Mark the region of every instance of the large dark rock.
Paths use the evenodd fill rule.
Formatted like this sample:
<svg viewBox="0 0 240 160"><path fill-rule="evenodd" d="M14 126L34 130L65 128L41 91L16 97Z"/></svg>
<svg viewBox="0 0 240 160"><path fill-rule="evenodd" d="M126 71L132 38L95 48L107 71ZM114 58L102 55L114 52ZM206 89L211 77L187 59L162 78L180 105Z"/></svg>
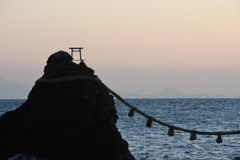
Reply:
<svg viewBox="0 0 240 160"><path fill-rule="evenodd" d="M37 82L34 86L29 94L27 101L15 110L6 113L0 117L0 159L5 160L20 153L29 156L34 156L41 159L46 158L53 160L89 160L93 159L98 160L133 160L134 158L128 150L128 143L122 139L115 124L118 118L114 104L113 98L108 91L96 82L83 79L74 80L50 84L46 83ZM42 78L46 79L57 78L76 75L86 75L94 77L94 71L86 66L83 60L79 65L72 62L72 57L67 53L63 51L59 51L49 57Z"/></svg>

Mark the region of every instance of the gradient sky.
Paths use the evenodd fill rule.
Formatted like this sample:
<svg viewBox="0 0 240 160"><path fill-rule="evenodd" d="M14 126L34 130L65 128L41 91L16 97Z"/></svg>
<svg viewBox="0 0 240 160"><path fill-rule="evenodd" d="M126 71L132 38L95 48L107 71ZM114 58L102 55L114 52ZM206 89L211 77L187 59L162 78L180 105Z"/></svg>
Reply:
<svg viewBox="0 0 240 160"><path fill-rule="evenodd" d="M103 82L115 91L121 93L133 93L156 94L169 87L178 89L187 94L225 94L228 98L240 96L240 1L236 0L143 0L100 0L50 0L20 0L0 0L0 81L18 84L28 84L32 86L37 79L42 76L44 67L47 59L51 54L61 50L69 52L69 47L83 47L83 58L88 66L94 69L96 74L101 78Z"/></svg>

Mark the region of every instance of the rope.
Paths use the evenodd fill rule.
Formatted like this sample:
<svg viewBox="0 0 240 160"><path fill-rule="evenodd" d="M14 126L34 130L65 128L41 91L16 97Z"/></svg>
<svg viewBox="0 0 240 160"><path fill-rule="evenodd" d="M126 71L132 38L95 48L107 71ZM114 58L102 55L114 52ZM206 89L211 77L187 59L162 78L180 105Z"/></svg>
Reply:
<svg viewBox="0 0 240 160"><path fill-rule="evenodd" d="M102 86L107 90L115 97L120 101L130 108L132 108L131 109L128 115L131 117L134 115L134 111L138 113L147 118L148 118L148 120L146 124L147 127L151 127L153 121L164 126L170 127L169 128L168 135L171 136L175 135L174 134L174 129L177 130L178 130L191 133L190 140L195 140L196 138L196 134L207 135L218 135L218 137L216 141L218 143L222 143L222 140L221 135L240 134L240 130L236 131L218 132L209 132L201 131L186 129L172 125L165 123L153 117L148 115L140 110L134 106L125 101L124 99L109 88L96 76L95 77L83 75L77 75L75 76L71 76L59 78L45 79L41 78L36 81L36 83L40 82L43 83L56 83L74 80L80 79L84 79L96 82Z"/></svg>

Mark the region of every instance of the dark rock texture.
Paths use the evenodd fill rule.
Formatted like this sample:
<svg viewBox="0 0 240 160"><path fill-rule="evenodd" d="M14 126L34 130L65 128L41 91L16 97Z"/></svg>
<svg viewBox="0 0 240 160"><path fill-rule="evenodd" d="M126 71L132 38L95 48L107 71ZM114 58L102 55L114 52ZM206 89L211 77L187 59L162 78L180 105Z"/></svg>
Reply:
<svg viewBox="0 0 240 160"><path fill-rule="evenodd" d="M34 156L41 159L46 158L53 160L133 160L134 158L128 150L128 143L122 139L115 125L118 118L114 104L113 98L108 91L96 82L83 79L75 80L49 84L37 82L29 93L28 100L15 110L6 113L0 117L0 159L4 160L21 153L28 156ZM67 53L63 51L59 51L49 57L42 78L49 79L77 75L86 75L94 77L94 71L86 66L83 60L79 65L72 62L72 57Z"/></svg>

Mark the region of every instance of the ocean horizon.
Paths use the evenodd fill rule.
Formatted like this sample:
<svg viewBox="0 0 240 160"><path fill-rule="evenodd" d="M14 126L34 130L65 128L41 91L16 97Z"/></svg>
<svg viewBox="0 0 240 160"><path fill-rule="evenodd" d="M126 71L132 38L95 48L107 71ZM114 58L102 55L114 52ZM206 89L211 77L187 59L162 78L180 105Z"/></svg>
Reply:
<svg viewBox="0 0 240 160"><path fill-rule="evenodd" d="M234 160L240 157L240 152L239 143L240 139L239 135L222 135L223 143L216 143L217 136L211 135L196 135L198 140L192 141L189 140L190 134L188 133L176 130L173 137L167 135L168 127L163 126L153 122L153 124L151 128L146 127L147 119L144 117L136 113L133 117L129 117L128 113L130 109L119 101L114 99L115 104L119 118L116 125L123 138L129 143L129 149L137 160L190 160L194 159L203 160L217 160L221 159L228 160ZM124 99L129 103L135 106L147 114L154 117L159 120L172 125L188 129L213 132L214 131L233 131L240 130L240 114L239 110L240 104L240 99L231 99L227 98L221 99L188 99L184 98L172 99ZM25 99L0 99L0 115L17 108L27 100ZM17 157L14 158L8 160L16 160ZM25 157L19 153L19 156Z"/></svg>

